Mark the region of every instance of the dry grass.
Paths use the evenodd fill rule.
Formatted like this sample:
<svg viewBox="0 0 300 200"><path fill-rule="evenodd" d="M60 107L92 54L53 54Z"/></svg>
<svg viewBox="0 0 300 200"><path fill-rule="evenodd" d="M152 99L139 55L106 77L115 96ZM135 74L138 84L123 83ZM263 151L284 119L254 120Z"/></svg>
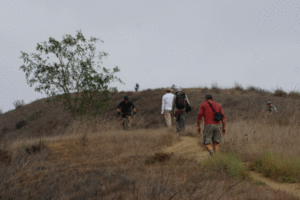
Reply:
<svg viewBox="0 0 300 200"><path fill-rule="evenodd" d="M1 162L0 175L1 180L0 187L0 198L7 199L171 199L215 199L221 197L225 199L297 199L285 193L273 191L264 186L258 186L254 183L248 182L241 182L229 178L224 172L215 172L202 168L194 161L172 155L158 153L162 148L177 142L181 139L169 129L156 129L124 131L107 131L93 132L83 126L63 136L45 137L40 140L36 139L26 140L17 140L5 149L12 160L9 165ZM45 145L40 150L30 154L25 150L29 147L40 146ZM153 162L147 162L151 158ZM78 122L78 125L85 122Z"/></svg>
<svg viewBox="0 0 300 200"><path fill-rule="evenodd" d="M111 106L111 110L96 117L85 116L73 121L70 113L63 110L62 103L56 100L43 99L19 108L14 112L5 113L0 116L0 199L141 199L216 199L220 197L224 199L293 199L293 197L284 193L270 190L266 187L250 182L239 182L227 176L225 172L213 171L202 168L194 161L172 155L154 154L160 152L163 147L177 143L180 139L173 129L166 129L164 120L160 115L160 103L164 90L160 89L135 93L122 92L114 94ZM271 94L258 89L243 91L221 89L217 87L212 89L184 89L191 102L192 110L188 117L185 136L197 137L196 122L199 107L207 93L211 93L216 101L223 106L227 122L227 134L222 138L221 151L239 154L243 161L252 161L261 157L266 150L271 150L280 155L288 157L296 156L300 154L297 141L300 141L298 128L300 112L300 103L294 98L275 97ZM116 106L125 94L129 96L136 106L138 113L133 118L132 131L121 131L121 118L116 116ZM265 106L265 102L270 99L279 111L276 115L259 117L259 113ZM23 120L27 123L19 129L16 128L16 123ZM163 157L162 162L156 162Z"/></svg>

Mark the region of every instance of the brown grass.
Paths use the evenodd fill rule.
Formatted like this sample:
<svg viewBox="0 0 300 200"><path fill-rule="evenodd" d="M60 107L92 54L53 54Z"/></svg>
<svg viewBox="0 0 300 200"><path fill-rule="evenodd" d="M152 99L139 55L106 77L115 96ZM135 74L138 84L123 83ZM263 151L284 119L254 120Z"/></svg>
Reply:
<svg viewBox="0 0 300 200"><path fill-rule="evenodd" d="M61 136L51 137L40 140L17 140L7 148L12 160L8 166L1 163L0 174L1 181L0 186L0 197L4 199L121 199L171 199L216 199L220 197L224 199L294 199L290 195L280 192L273 191L264 186L259 186L251 182L241 182L229 178L225 173L206 170L201 168L195 161L172 155L159 153L162 148L177 142L181 139L169 129L156 129L125 131L117 131L83 132L85 126L71 133ZM27 147L40 146L42 140L46 146L32 155L25 151ZM150 158L159 162L146 162Z"/></svg>
<svg viewBox="0 0 300 200"><path fill-rule="evenodd" d="M225 173L206 170L202 169L195 161L172 155L157 154L165 147L180 141L180 137L174 133L174 129L166 129L164 119L160 115L160 103L164 90L160 89L135 93L121 92L113 95L110 111L104 112L96 117L86 116L73 120L70 113L64 110L61 102L56 100L43 99L19 108L14 112L5 113L0 116L0 181L0 199L149 199L217 199L222 196L222 199L294 199L289 195L278 191L274 191L251 182L239 182L229 178ZM297 99L276 97L269 93L247 90L247 94L235 89L234 95L231 90L219 89L183 89L191 101L192 111L188 116L185 136L197 137L196 122L199 107L207 93L212 94L215 100L223 106L227 122L227 134L222 138L221 151L240 154L243 161L252 161L263 154L265 150L271 150L283 156L292 157L300 154L297 141L300 141L298 127L300 114L299 110L300 104ZM121 118L116 115L116 106L124 95L128 95L137 108L137 114L133 116L132 131L123 131L121 125ZM259 117L260 111L266 106L265 102L270 99L280 112L270 115ZM27 122L26 126L16 129L16 123L23 120ZM161 162L157 162L161 157L166 158Z"/></svg>

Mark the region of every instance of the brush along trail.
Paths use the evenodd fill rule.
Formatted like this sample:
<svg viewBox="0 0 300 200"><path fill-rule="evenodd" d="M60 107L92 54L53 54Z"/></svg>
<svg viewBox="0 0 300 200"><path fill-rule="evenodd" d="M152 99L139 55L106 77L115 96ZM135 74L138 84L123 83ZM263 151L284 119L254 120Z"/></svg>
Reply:
<svg viewBox="0 0 300 200"><path fill-rule="evenodd" d="M181 137L182 141L164 149L165 154L166 153L174 153L174 154L186 157L195 159L197 162L201 163L205 158L209 157L209 153L205 150L203 148L199 143L199 138L185 137ZM249 174L251 178L255 181L257 181L264 182L266 185L275 190L279 190L284 191L298 197L300 197L300 184L298 183L279 183L265 177L264 177L260 174L253 171L249 171Z"/></svg>

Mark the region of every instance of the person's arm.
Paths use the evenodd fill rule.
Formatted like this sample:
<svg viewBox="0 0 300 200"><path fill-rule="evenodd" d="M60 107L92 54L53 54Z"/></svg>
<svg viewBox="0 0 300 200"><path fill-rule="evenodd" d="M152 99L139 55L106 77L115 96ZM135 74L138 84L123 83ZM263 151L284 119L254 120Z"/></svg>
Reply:
<svg viewBox="0 0 300 200"><path fill-rule="evenodd" d="M161 114L163 117L164 113L164 106L165 108L164 103L164 96L162 97L161 108Z"/></svg>
<svg viewBox="0 0 300 200"><path fill-rule="evenodd" d="M136 109L135 105L131 102L131 106L133 111L133 114L136 114Z"/></svg>
<svg viewBox="0 0 300 200"><path fill-rule="evenodd" d="M202 132L201 131L201 130L200 126L203 114L203 107L201 103L201 107L200 105L197 121L197 125L198 133Z"/></svg>
<svg viewBox="0 0 300 200"><path fill-rule="evenodd" d="M121 109L121 103L123 102L120 102L117 107L117 112L120 113L121 112L120 107Z"/></svg>
<svg viewBox="0 0 300 200"><path fill-rule="evenodd" d="M175 114L175 100L176 96L174 95L172 103L172 116L176 115Z"/></svg>
<svg viewBox="0 0 300 200"><path fill-rule="evenodd" d="M187 95L185 95L187 103L190 105L190 102Z"/></svg>
<svg viewBox="0 0 300 200"><path fill-rule="evenodd" d="M224 113L222 107L221 109L221 113L223 116L221 121L222 123L222 131L224 135L226 132L226 122Z"/></svg>

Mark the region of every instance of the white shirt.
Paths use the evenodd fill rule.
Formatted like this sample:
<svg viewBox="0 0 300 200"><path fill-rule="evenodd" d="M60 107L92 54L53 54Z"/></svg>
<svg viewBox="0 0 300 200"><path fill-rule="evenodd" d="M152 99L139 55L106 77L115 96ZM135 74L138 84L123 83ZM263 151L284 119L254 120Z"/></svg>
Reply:
<svg viewBox="0 0 300 200"><path fill-rule="evenodd" d="M171 111L172 109L172 104L174 95L171 93L167 93L162 97L162 101L161 114L164 114L165 109L166 110Z"/></svg>

